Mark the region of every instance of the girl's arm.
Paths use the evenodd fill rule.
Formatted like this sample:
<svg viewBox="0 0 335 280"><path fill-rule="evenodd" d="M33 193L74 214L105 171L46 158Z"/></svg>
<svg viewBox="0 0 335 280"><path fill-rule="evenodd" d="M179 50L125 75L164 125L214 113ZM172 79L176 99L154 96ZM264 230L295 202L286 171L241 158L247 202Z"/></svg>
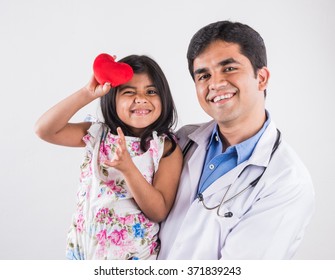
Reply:
<svg viewBox="0 0 335 280"><path fill-rule="evenodd" d="M83 136L87 134L87 131L91 124L87 122L79 123L69 123L69 121L76 112L97 98L108 93L110 89L110 85L106 84L103 86L99 85L93 75L90 82L84 87L55 105L41 116L35 125L35 133L42 139L51 143L65 146L78 147L86 146L82 140Z"/></svg>
<svg viewBox="0 0 335 280"><path fill-rule="evenodd" d="M166 218L173 204L177 190L177 189L182 168L182 163L183 159L181 151L178 145L177 146L173 153L166 157L161 158L158 169L154 176L153 185L149 184L134 164L127 150L125 138L122 130L118 127L118 135L120 136L117 150L115 156L112 161L106 161L105 164L115 168L122 172L136 202L140 208L149 219L155 222L161 222ZM169 149L171 145L170 141L165 141L165 152Z"/></svg>

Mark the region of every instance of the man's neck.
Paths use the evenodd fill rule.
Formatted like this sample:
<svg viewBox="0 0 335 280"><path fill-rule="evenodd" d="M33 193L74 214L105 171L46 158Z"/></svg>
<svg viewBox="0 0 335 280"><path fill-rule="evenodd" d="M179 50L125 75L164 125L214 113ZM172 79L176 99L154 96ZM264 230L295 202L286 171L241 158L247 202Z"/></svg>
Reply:
<svg viewBox="0 0 335 280"><path fill-rule="evenodd" d="M223 150L225 150L229 147L240 143L248 139L253 136L261 129L265 122L267 117L265 111L264 114L257 119L253 118L253 119L249 118L249 119L236 125L237 124L225 123L218 123L219 129L220 138L224 144Z"/></svg>

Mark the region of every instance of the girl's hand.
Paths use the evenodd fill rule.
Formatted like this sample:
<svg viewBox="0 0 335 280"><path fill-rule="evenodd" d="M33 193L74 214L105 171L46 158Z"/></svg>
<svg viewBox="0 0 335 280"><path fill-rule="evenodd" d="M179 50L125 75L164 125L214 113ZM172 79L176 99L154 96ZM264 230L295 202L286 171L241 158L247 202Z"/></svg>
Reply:
<svg viewBox="0 0 335 280"><path fill-rule="evenodd" d="M93 97L100 97L105 95L110 91L111 87L112 86L108 83L103 84L105 85L100 85L95 78L95 77L93 74L89 82L86 86L86 88Z"/></svg>
<svg viewBox="0 0 335 280"><path fill-rule="evenodd" d="M116 148L115 154L112 160L111 161L105 160L104 164L110 167L114 167L115 168L123 173L130 171L131 168L134 167L134 164L127 149L126 144L126 140L122 130L119 126L117 129L118 137L119 135L117 150Z"/></svg>

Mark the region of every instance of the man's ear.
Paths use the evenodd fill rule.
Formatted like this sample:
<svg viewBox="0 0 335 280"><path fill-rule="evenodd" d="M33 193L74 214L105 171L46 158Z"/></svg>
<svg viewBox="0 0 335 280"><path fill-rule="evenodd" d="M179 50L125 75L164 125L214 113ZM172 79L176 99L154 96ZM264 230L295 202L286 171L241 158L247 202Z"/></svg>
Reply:
<svg viewBox="0 0 335 280"><path fill-rule="evenodd" d="M268 82L270 77L270 73L267 67L262 67L262 68L258 70L257 77L259 81L259 89L260 91L264 91L267 87Z"/></svg>

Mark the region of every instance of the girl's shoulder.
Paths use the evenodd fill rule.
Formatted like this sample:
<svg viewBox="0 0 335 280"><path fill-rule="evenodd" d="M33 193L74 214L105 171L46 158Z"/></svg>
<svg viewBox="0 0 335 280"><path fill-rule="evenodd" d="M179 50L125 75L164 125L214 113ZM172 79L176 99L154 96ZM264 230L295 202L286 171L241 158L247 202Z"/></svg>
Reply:
<svg viewBox="0 0 335 280"><path fill-rule="evenodd" d="M159 146L158 150L161 152L159 153L161 157L165 157L168 156L175 151L176 147L178 147L178 143L176 135L173 133L172 132L168 134L164 133L158 136L157 134L158 133L154 131L153 134L153 141Z"/></svg>
<svg viewBox="0 0 335 280"><path fill-rule="evenodd" d="M164 133L160 135L155 131L153 131L152 136L150 143L150 144L155 143L155 144L161 146L164 150L165 148L170 146L174 144L172 143L177 143L177 139L174 134L171 133L169 134Z"/></svg>
<svg viewBox="0 0 335 280"><path fill-rule="evenodd" d="M97 141L98 140L100 141L104 135L108 133L108 128L103 122L99 121L99 119L94 117L90 115L89 115L85 118L84 122L90 122L91 124L88 130L87 129L87 133L83 138L83 140L88 147L93 147Z"/></svg>

